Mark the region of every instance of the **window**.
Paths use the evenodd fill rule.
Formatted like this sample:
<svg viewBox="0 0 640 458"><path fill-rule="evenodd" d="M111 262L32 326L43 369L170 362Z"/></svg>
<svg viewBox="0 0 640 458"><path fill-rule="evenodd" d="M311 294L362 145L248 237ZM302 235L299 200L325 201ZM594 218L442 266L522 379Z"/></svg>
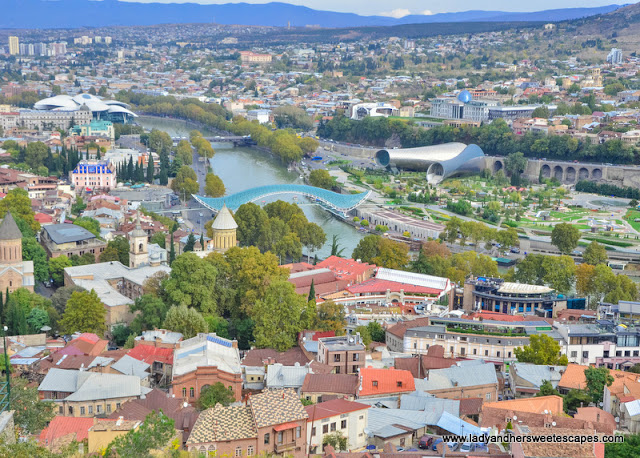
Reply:
<svg viewBox="0 0 640 458"><path fill-rule="evenodd" d="M93 414L93 406L89 405L91 406L88 406L88 412L89 414Z"/></svg>
<svg viewBox="0 0 640 458"><path fill-rule="evenodd" d="M622 351L616 351L616 357L621 357L622 355Z"/></svg>
<svg viewBox="0 0 640 458"><path fill-rule="evenodd" d="M450 346L450 353L454 353L454 347L452 346Z"/></svg>
<svg viewBox="0 0 640 458"><path fill-rule="evenodd" d="M116 403L116 410L120 409L121 403L117 402L119 403Z"/></svg>
<svg viewBox="0 0 640 458"><path fill-rule="evenodd" d="M80 408L80 413L81 415L85 415L85 407L83 406L81 407Z"/></svg>
<svg viewBox="0 0 640 458"><path fill-rule="evenodd" d="M324 424L326 425L323 425L323 434L327 434L329 432L328 428L328 424Z"/></svg>
<svg viewBox="0 0 640 458"><path fill-rule="evenodd" d="M352 368L352 372L355 373L358 371L358 367L357 365L353 365Z"/></svg>
<svg viewBox="0 0 640 458"><path fill-rule="evenodd" d="M264 436L264 443L265 445L270 443L270 433L266 433Z"/></svg>
<svg viewBox="0 0 640 458"><path fill-rule="evenodd" d="M59 408L59 414L62 415L64 414L64 409L61 405Z"/></svg>
<svg viewBox="0 0 640 458"><path fill-rule="evenodd" d="M242 448L240 447L236 447L235 452L235 456L237 457L241 457L242 455Z"/></svg>
<svg viewBox="0 0 640 458"><path fill-rule="evenodd" d="M338 366L335 367L336 372L335 372L336 374L340 374L340 367Z"/></svg>
<svg viewBox="0 0 640 458"><path fill-rule="evenodd" d="M512 352L508 352L508 357L511 358L512 356Z"/></svg>
<svg viewBox="0 0 640 458"><path fill-rule="evenodd" d="M112 407L112 406L110 403L106 405L106 411L107 413L111 413Z"/></svg>
<svg viewBox="0 0 640 458"><path fill-rule="evenodd" d="M284 432L280 431L277 436L277 442L278 444L282 444L283 442L283 433Z"/></svg>
<svg viewBox="0 0 640 458"><path fill-rule="evenodd" d="M347 427L347 420L342 420L341 423L341 429L346 429Z"/></svg>
<svg viewBox="0 0 640 458"><path fill-rule="evenodd" d="M340 356L341 355L338 354L334 355L334 362L340 362Z"/></svg>
<svg viewBox="0 0 640 458"><path fill-rule="evenodd" d="M397 387L402 388L402 381L397 381Z"/></svg>
<svg viewBox="0 0 640 458"><path fill-rule="evenodd" d="M333 432L336 431L336 422L332 422L330 426L330 430Z"/></svg>
<svg viewBox="0 0 640 458"><path fill-rule="evenodd" d="M182 393L183 397L186 397L187 393L187 389L186 388L182 388Z"/></svg>
<svg viewBox="0 0 640 458"><path fill-rule="evenodd" d="M475 348L473 348L473 355L477 355L477 349Z"/></svg>
<svg viewBox="0 0 640 458"><path fill-rule="evenodd" d="M361 355L358 354L353 354L353 361L358 361L360 360L359 356Z"/></svg>
<svg viewBox="0 0 640 458"><path fill-rule="evenodd" d="M572 351L571 353L571 357L574 358L578 357L577 356L577 351Z"/></svg>
<svg viewBox="0 0 640 458"><path fill-rule="evenodd" d="M316 435L316 427L313 427L311 433L311 435L312 437Z"/></svg>
<svg viewBox="0 0 640 458"><path fill-rule="evenodd" d="M489 351L487 350L485 350L485 356L489 356Z"/></svg>
<svg viewBox="0 0 640 458"><path fill-rule="evenodd" d="M250 444L247 448L247 456L253 456L254 452L254 447L251 445Z"/></svg>
<svg viewBox="0 0 640 458"><path fill-rule="evenodd" d="M297 427L296 428L296 438L300 438L301 436L301 427L299 426Z"/></svg>
<svg viewBox="0 0 640 458"><path fill-rule="evenodd" d="M194 394L195 392L193 387L191 387L189 391L190 395L190 397L194 397Z"/></svg>
<svg viewBox="0 0 640 458"><path fill-rule="evenodd" d="M364 415L360 415L359 418L359 420L363 420L364 419Z"/></svg>
<svg viewBox="0 0 640 458"><path fill-rule="evenodd" d="M630 350L629 352L628 350L624 352L624 356L627 357L631 356L630 355Z"/></svg>
<svg viewBox="0 0 640 458"><path fill-rule="evenodd" d="M465 353L465 348L461 348L460 353L462 355L466 354Z"/></svg>
<svg viewBox="0 0 640 458"><path fill-rule="evenodd" d="M633 351L633 356L635 357L639 356L639 351L637 350L635 351Z"/></svg>
<svg viewBox="0 0 640 458"><path fill-rule="evenodd" d="M101 405L97 405L96 408L96 413L98 414L102 413L102 407Z"/></svg>
<svg viewBox="0 0 640 458"><path fill-rule="evenodd" d="M486 399L489 400L491 400L492 397L491 393L487 393L486 395Z"/></svg>
<svg viewBox="0 0 640 458"><path fill-rule="evenodd" d="M500 357L501 356L501 352L499 351L497 351L497 357Z"/></svg>
<svg viewBox="0 0 640 458"><path fill-rule="evenodd" d="M378 387L378 382L377 380L373 380L372 382L372 386L374 387Z"/></svg>

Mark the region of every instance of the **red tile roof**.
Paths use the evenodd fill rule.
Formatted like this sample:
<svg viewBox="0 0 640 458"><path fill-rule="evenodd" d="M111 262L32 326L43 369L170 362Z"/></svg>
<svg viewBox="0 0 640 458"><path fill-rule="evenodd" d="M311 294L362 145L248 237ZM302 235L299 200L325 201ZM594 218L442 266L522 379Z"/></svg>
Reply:
<svg viewBox="0 0 640 458"><path fill-rule="evenodd" d="M254 367L263 366L266 364L279 363L285 366L292 366L297 362L301 365L307 364L310 360L300 347L294 347L284 352L278 352L273 349L252 349L247 352L241 363L242 366L250 366Z"/></svg>
<svg viewBox="0 0 640 458"><path fill-rule="evenodd" d="M49 223L53 221L53 217L44 213L39 212L34 215L34 219L40 223Z"/></svg>
<svg viewBox="0 0 640 458"><path fill-rule="evenodd" d="M129 356L138 360L151 364L156 361L161 362L164 364L173 364L173 348L168 348L156 347L152 345L138 345L127 353Z"/></svg>
<svg viewBox="0 0 640 458"><path fill-rule="evenodd" d="M56 416L40 434L39 439L42 446L49 446L53 445L54 441L62 437L72 433L76 434L75 440L80 442L88 438L88 430L93 426L94 420L93 418L70 417L62 416Z"/></svg>
<svg viewBox="0 0 640 458"><path fill-rule="evenodd" d="M330 373L326 374L310 373L305 376L301 390L302 393L330 393L355 396L357 394L357 390L359 383L359 379L357 375L353 374L336 374Z"/></svg>
<svg viewBox="0 0 640 458"><path fill-rule="evenodd" d="M362 283L348 287L347 290L355 294L378 293L386 293L387 290L396 291L402 290L406 293L425 294L432 294L437 295L443 291L439 289L426 287L410 284L372 278Z"/></svg>
<svg viewBox="0 0 640 458"><path fill-rule="evenodd" d="M309 417L307 421L309 422L352 412L370 408L371 406L357 402L349 401L341 399L337 399L319 403L317 404L304 407Z"/></svg>
<svg viewBox="0 0 640 458"><path fill-rule="evenodd" d="M411 392L415 391L414 379L410 371L402 370L398 370L393 368L381 369L369 367L360 370L361 384L361 389L358 396L363 396L382 395L405 392Z"/></svg>
<svg viewBox="0 0 640 458"><path fill-rule="evenodd" d="M316 265L317 268L327 268L334 272L339 279L354 280L358 277L366 274L369 269L372 275L375 265L356 261L353 259L347 259L336 256L331 256Z"/></svg>

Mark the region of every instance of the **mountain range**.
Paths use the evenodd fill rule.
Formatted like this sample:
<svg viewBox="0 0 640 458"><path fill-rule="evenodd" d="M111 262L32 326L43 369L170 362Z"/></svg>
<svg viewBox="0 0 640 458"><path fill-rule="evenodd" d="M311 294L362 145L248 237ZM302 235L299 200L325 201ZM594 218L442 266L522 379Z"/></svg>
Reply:
<svg viewBox="0 0 640 458"><path fill-rule="evenodd" d="M422 23L465 22L529 22L536 21L553 22L586 17L611 12L622 6L616 5L588 8L568 8L531 12L471 11L425 15L410 15L399 18L380 16L362 16L357 14L315 10L307 7L277 2L262 4L232 3L222 4L172 3L140 3L111 0L94 1L90 0L3 0L0 17L0 28L63 28L150 25L168 23L201 23L234 24L283 27L289 25L296 27L311 25L329 28L344 27L385 26Z"/></svg>

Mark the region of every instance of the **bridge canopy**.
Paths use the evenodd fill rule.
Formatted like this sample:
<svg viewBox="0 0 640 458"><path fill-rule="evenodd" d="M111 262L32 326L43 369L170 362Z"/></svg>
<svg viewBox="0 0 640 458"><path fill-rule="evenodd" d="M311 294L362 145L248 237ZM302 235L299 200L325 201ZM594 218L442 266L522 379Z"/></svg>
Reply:
<svg viewBox="0 0 640 458"><path fill-rule="evenodd" d="M278 184L252 188L224 197L215 198L193 195L196 200L206 207L216 212L220 210L225 203L230 210L235 211L242 205L246 203L255 201L265 197L281 194L299 194L316 199L326 206L338 212L345 213L355 208L364 202L371 192L366 192L355 194L340 194L324 189L306 185L288 184Z"/></svg>

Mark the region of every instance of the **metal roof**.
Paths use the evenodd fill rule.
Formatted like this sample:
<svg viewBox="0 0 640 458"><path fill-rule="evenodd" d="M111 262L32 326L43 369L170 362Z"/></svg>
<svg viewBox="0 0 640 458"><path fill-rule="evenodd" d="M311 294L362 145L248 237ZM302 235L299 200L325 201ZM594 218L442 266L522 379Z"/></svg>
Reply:
<svg viewBox="0 0 640 458"><path fill-rule="evenodd" d="M312 371L307 365L285 366L277 363L267 366L266 385L269 388L298 388L302 387L306 375Z"/></svg>
<svg viewBox="0 0 640 458"><path fill-rule="evenodd" d="M249 202L253 202L262 198L274 195L283 194L299 194L313 198L334 209L344 212L354 209L366 200L370 192L354 194L340 194L324 189L306 185L286 184L280 184L257 187L242 191L228 196L216 198L205 197L197 195L192 195L195 199L206 207L214 211L220 211L225 204L230 210L236 211L241 205Z"/></svg>
<svg viewBox="0 0 640 458"><path fill-rule="evenodd" d="M453 434L463 435L467 435L472 434L479 435L483 434L481 428L466 422L448 412L444 412L440 418L437 423L437 426Z"/></svg>
<svg viewBox="0 0 640 458"><path fill-rule="evenodd" d="M44 226L44 229L52 241L57 244L61 244L81 241L95 238L95 235L83 227L72 224L53 224Z"/></svg>
<svg viewBox="0 0 640 458"><path fill-rule="evenodd" d="M211 226L213 230L227 230L236 229L238 226L236 222L228 208L224 204L222 208L219 212Z"/></svg>

